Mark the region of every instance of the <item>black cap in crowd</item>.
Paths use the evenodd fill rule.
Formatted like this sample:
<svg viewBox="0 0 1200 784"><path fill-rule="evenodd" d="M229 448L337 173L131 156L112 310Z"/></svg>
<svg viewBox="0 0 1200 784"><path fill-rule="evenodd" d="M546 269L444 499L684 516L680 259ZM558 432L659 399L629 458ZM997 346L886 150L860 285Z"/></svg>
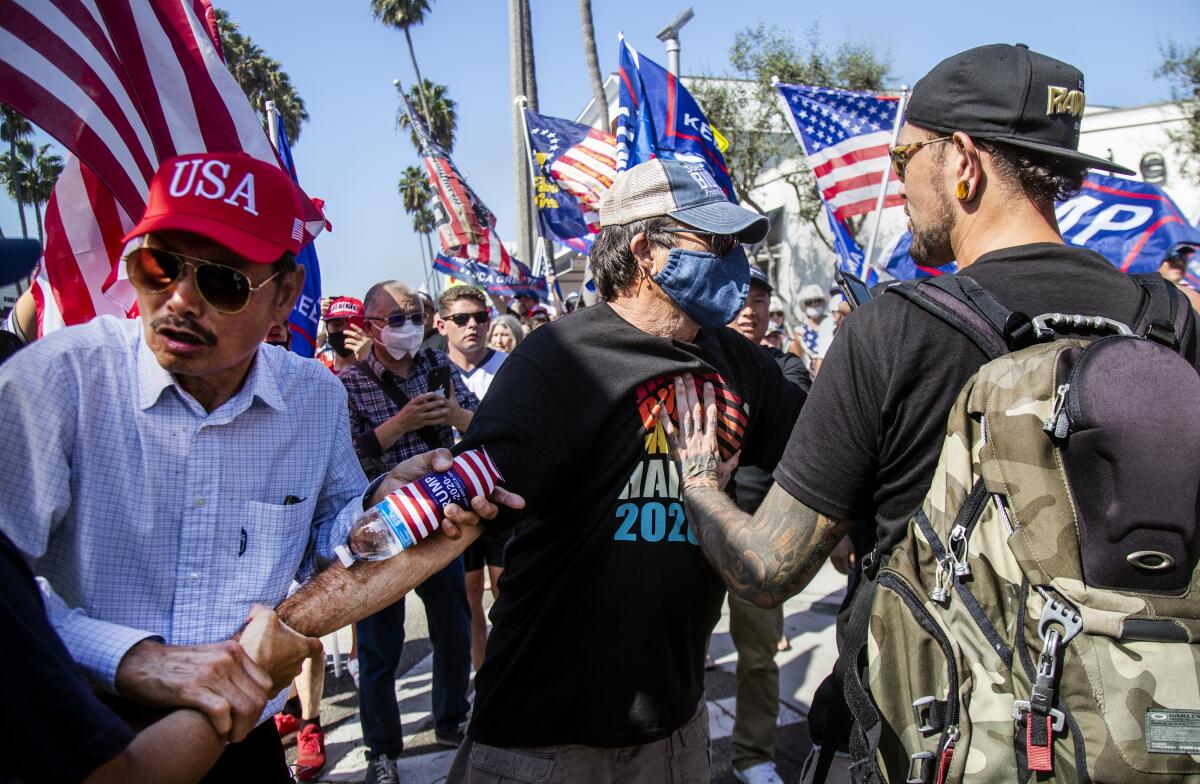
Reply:
<svg viewBox="0 0 1200 784"><path fill-rule="evenodd" d="M1090 167L1130 175L1135 173L1108 160L1078 152L1080 124L1085 105L1083 73L1073 66L1029 49L1026 45L993 44L970 49L943 60L917 83L908 104L904 120L928 130L948 134L959 131L981 139L1002 141L1012 145L1086 164Z"/></svg>
<svg viewBox="0 0 1200 784"><path fill-rule="evenodd" d="M751 264L750 267L750 283L757 283L766 288L769 293L774 291L765 273L755 265Z"/></svg>

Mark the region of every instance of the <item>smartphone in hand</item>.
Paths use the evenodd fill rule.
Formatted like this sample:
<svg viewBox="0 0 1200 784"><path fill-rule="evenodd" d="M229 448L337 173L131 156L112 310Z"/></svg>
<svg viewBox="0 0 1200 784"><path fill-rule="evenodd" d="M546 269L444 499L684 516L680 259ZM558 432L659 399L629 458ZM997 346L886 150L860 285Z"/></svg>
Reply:
<svg viewBox="0 0 1200 784"><path fill-rule="evenodd" d="M451 374L449 366L438 366L431 369L428 375L428 391L440 394L445 398L449 400L453 394Z"/></svg>

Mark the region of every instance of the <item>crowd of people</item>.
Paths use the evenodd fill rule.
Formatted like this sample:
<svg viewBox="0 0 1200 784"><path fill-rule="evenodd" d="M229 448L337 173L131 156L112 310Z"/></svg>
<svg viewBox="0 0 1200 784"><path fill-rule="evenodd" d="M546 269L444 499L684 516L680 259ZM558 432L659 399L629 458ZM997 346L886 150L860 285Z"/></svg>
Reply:
<svg viewBox="0 0 1200 784"><path fill-rule="evenodd" d="M165 161L150 186L147 212L127 236L126 273L138 293L138 320L99 319L55 332L12 353L0 370L0 471L0 597L6 629L4 736L20 750L0 766L0 781L314 781L327 765L320 711L326 660L318 638L298 632L285 608L313 600L313 577L323 570L322 594L354 605L407 563L335 565L355 521L395 488L450 465L444 456L482 448L499 469L505 490L443 509L445 528L415 547L435 562L415 588L429 621L435 743L457 750L449 782L709 781L711 758L703 675L709 639L726 597L737 658L733 769L740 782L774 784L784 601L802 589L829 558L846 574L867 568L900 542L934 482L948 415L961 388L989 357L964 334L900 297L880 294L862 309L816 282L786 303L744 251L767 236L768 218L729 201L703 163L657 158L619 174L599 206L600 231L590 254L597 301L573 293L551 305L524 293L508 299L462 283L432 294L394 279L324 301L316 360L291 353L288 318L306 274L295 262L303 213L296 188L280 169L240 154L198 153ZM959 269L1013 311L1087 313L1133 324L1144 309L1143 288L1093 252L1062 244L1053 199L1078 187L1088 167L1121 168L1077 152L1078 124L1045 105L1046 84L1083 82L1075 68L1024 48L995 46L955 55L916 84L892 159L912 222L914 257L931 266L957 260ZM369 784L396 782L404 738L394 681L405 643L405 595L384 593L369 612L355 612L353 666ZM186 164L252 184L248 202L172 185ZM852 730L831 706L807 773L821 781ZM1162 272L1183 314L1200 299L1182 280L1190 248L1165 259ZM1198 364L1194 321L1182 318L1174 348ZM1042 92L1022 104L1011 62L1034 63L1021 77ZM911 763L884 757L877 781ZM294 771L285 762L284 742L297 743ZM945 101L966 83L974 100Z"/></svg>

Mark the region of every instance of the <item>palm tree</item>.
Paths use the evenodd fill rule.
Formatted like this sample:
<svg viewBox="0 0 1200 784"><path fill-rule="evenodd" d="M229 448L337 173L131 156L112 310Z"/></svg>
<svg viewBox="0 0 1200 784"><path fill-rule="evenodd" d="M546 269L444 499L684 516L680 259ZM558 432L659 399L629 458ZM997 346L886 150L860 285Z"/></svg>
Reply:
<svg viewBox="0 0 1200 784"><path fill-rule="evenodd" d="M26 218L24 211L25 200L21 180L17 175L17 169L19 162L16 145L33 134L33 127L29 121L6 104L0 104L0 141L9 142L9 153L8 164L5 168L5 185L18 207L23 238L28 238L28 232Z"/></svg>
<svg viewBox="0 0 1200 784"><path fill-rule="evenodd" d="M428 95L425 116L426 126L433 140L449 153L454 147L457 121L456 102L448 97L446 86L426 81L422 85L413 87L408 95L410 104L415 103L418 89L422 95ZM409 128L409 118L402 108L397 114L397 123L402 128ZM415 133L411 133L414 146L420 149Z"/></svg>
<svg viewBox="0 0 1200 784"><path fill-rule="evenodd" d="M266 121L266 101L274 101L283 121L290 143L296 143L300 135L302 123L310 119L305 104L279 62L269 56L247 36L241 33L238 24L231 19L227 11L217 9L216 17L227 67L245 94L265 125Z"/></svg>
<svg viewBox="0 0 1200 784"><path fill-rule="evenodd" d="M607 101L599 65L597 49L594 32L591 0L579 0L579 8L586 63L600 120L604 131L610 131L610 124Z"/></svg>
<svg viewBox="0 0 1200 784"><path fill-rule="evenodd" d="M25 139L15 144L15 155L11 151L0 157L0 164L6 172L5 185L9 195L15 199L21 192L34 209L39 241L44 242L44 232L41 214L43 206L48 202L64 163L62 156L52 153L50 144L45 144L35 149L33 143Z"/></svg>
<svg viewBox="0 0 1200 784"><path fill-rule="evenodd" d="M371 10L375 18L386 25L396 28L404 33L418 87L418 91L423 114L428 119L431 115L431 104L423 89L425 82L419 69L411 37L411 28L422 24L426 15L431 9L430 0L371 0Z"/></svg>

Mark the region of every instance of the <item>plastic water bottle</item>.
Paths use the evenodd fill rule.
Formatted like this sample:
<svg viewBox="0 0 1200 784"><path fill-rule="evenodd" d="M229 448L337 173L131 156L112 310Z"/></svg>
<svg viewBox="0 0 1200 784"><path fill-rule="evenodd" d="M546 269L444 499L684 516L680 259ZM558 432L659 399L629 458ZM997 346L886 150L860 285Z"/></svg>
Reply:
<svg viewBox="0 0 1200 784"><path fill-rule="evenodd" d="M385 560L420 542L439 528L447 505L452 503L469 510L472 497L489 495L503 478L484 448L464 452L454 458L451 470L444 472L433 471L389 494L357 520L351 529L348 543L335 549L341 563L348 567L356 560Z"/></svg>

